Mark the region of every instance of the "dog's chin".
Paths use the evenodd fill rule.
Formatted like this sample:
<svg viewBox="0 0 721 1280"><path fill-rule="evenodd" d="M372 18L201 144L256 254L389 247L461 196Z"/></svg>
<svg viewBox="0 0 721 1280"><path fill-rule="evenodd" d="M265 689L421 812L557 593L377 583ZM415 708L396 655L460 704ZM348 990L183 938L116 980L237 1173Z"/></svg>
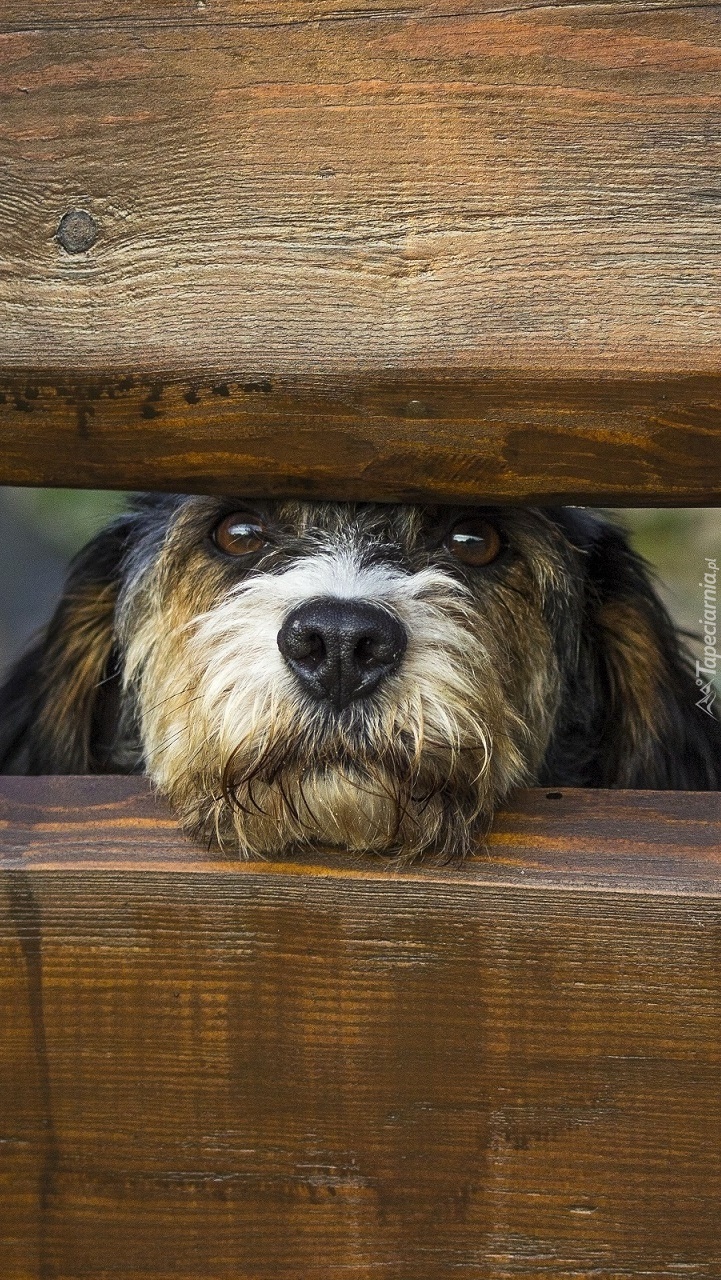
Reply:
<svg viewBox="0 0 721 1280"><path fill-rule="evenodd" d="M277 772L272 779L226 779L223 797L207 798L191 791L175 799L185 813L186 825L193 835L247 857L271 858L305 847L336 849L411 861L421 856L442 861L466 855L490 819L491 801L486 810L478 788L467 785L449 794L448 785L420 776L410 781L378 768L371 773L340 764L299 772Z"/></svg>

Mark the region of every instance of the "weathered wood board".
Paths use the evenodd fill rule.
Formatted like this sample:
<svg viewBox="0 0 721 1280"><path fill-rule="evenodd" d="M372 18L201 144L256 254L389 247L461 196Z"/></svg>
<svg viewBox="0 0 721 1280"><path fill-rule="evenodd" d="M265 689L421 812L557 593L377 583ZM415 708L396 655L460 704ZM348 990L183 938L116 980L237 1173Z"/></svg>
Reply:
<svg viewBox="0 0 721 1280"><path fill-rule="evenodd" d="M627 3L499 6L484 0L401 0L400 4L245 0L5 1L0 19L0 306L1 318L0 481L308 494L353 498L704 504L717 500L721 486L721 34L717 6Z"/></svg>
<svg viewBox="0 0 721 1280"><path fill-rule="evenodd" d="M529 792L499 819L488 848L462 866L389 870L377 861L320 855L293 862L238 864L190 847L140 779L1 779L0 784L0 1270L4 1280L337 1280L387 1275L396 1280L539 1280L677 1279L679 1275L714 1280L721 1274L721 797L707 794Z"/></svg>

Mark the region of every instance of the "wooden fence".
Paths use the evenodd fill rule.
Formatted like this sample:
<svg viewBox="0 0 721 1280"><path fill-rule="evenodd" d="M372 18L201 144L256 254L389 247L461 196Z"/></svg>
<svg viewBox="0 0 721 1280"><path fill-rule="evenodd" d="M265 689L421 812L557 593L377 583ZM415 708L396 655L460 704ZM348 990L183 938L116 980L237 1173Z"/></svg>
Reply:
<svg viewBox="0 0 721 1280"><path fill-rule="evenodd" d="M400 0L396 5L221 0L6 0L0 19L0 305L0 481L19 483L396 499L685 504L718 503L721 484L721 38L717 6L631 3L493 6L485 0ZM498 820L488 845L462 866L391 871L371 859L334 857L240 864L191 847L141 779L0 779L0 1274L4 1280L509 1280L665 1280L721 1276L721 801L717 794L527 791Z"/></svg>

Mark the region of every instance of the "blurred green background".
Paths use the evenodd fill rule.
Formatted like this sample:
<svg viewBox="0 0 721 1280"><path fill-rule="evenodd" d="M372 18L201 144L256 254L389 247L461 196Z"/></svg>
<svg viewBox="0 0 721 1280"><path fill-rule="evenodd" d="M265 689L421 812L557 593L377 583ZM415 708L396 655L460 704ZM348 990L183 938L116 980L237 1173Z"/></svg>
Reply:
<svg viewBox="0 0 721 1280"><path fill-rule="evenodd" d="M121 493L43 489L0 488L0 673L17 656L31 634L46 622L61 589L68 560L105 522L124 507L127 496ZM721 509L637 509L614 513L628 526L635 546L655 568L661 593L679 626L697 632L702 595L699 581L705 569L705 557L721 557Z"/></svg>

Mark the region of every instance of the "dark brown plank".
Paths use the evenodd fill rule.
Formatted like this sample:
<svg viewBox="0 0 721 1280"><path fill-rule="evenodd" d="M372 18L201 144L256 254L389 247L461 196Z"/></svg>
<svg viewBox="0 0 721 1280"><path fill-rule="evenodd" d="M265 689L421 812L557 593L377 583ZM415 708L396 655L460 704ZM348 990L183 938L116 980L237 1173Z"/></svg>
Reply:
<svg viewBox="0 0 721 1280"><path fill-rule="evenodd" d="M5 164L0 193L0 298L4 319L0 372L6 379L0 422L0 481L306 494L344 497L602 501L609 503L712 503L721 489L719 330L721 319L719 124L721 44L714 6L660 4L494 5L405 0L397 6L234 0L101 3L10 0L0 18L0 146ZM87 210L98 236L88 252L69 252L56 237L61 218L71 209Z"/></svg>
<svg viewBox="0 0 721 1280"><path fill-rule="evenodd" d="M305 864L210 862L180 838L142 780L112 779L2 779L0 940L0 1273L8 1280L190 1280L321 1280L388 1275L397 1280L539 1280L717 1278L721 1271L718 1205L721 1198L721 814L718 796L648 793L528 792L500 819L488 850L463 867L390 871L376 863L321 856Z"/></svg>
<svg viewBox="0 0 721 1280"><path fill-rule="evenodd" d="M721 383L710 377L619 383L550 382L494 378L459 384L451 379L397 379L381 383L348 376L313 386L298 380L261 378L209 383L200 378L183 383L107 379L66 384L61 379L26 377L5 380L0 409L0 481L29 484L240 493L248 496L313 495L349 500L573 502L607 505L715 505L721 492Z"/></svg>

